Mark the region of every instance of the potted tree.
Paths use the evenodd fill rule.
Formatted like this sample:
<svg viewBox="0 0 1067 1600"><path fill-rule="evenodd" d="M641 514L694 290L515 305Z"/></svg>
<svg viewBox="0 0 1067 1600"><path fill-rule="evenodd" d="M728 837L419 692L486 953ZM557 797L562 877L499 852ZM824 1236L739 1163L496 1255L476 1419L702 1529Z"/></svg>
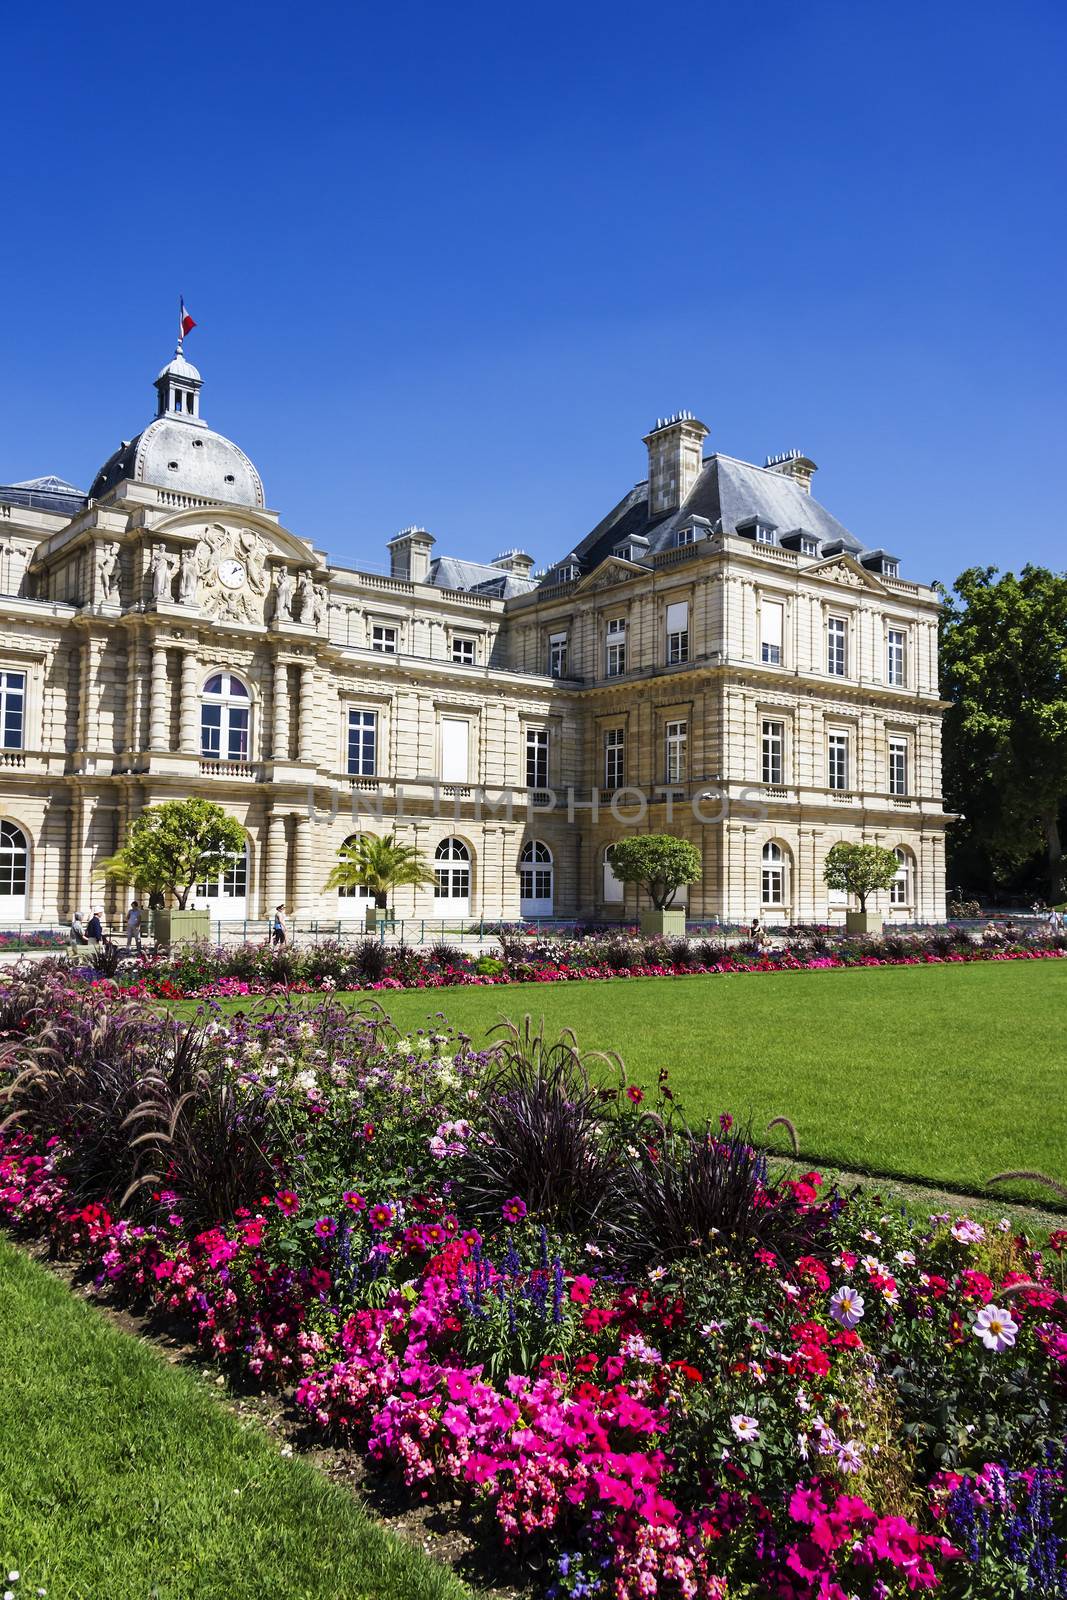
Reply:
<svg viewBox="0 0 1067 1600"><path fill-rule="evenodd" d="M434 884L435 879L417 848L399 842L394 833L384 837L363 834L345 844L338 852L338 863L332 870L324 886L325 890L366 888L375 901L366 911L366 930L373 933L389 916L389 895L398 886Z"/></svg>
<svg viewBox="0 0 1067 1600"><path fill-rule="evenodd" d="M636 883L644 889L652 903L652 908L640 910L639 919L642 933L649 936L684 936L686 914L684 906L673 905L678 888L699 881L702 874L700 853L687 841L665 833L630 836L616 844L611 854L610 863L615 876L624 882Z"/></svg>
<svg viewBox="0 0 1067 1600"><path fill-rule="evenodd" d="M126 842L116 854L100 863L99 874L110 881L129 885L144 894L175 902L154 911L152 931L158 944L167 944L205 938L210 936L210 911L190 908L187 903L195 884L218 876L246 846L245 834L239 823L216 804L197 797L149 806L131 823Z"/></svg>
<svg viewBox="0 0 1067 1600"><path fill-rule="evenodd" d="M824 879L830 889L845 891L859 899L859 910L846 910L846 931L851 934L881 934L884 920L880 912L867 911L867 900L871 893L887 890L896 876L900 864L894 851L881 845L839 841L828 852L824 869Z"/></svg>

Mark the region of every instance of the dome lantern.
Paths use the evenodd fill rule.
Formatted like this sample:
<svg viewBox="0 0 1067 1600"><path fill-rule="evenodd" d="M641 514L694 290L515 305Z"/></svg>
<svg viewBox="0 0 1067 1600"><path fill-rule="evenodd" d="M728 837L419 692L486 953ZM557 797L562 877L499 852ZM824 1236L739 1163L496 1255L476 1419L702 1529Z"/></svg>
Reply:
<svg viewBox="0 0 1067 1600"><path fill-rule="evenodd" d="M180 340L174 357L160 372L155 381L158 398L157 417L176 417L204 426L199 414L199 395L203 384L199 370L184 358Z"/></svg>

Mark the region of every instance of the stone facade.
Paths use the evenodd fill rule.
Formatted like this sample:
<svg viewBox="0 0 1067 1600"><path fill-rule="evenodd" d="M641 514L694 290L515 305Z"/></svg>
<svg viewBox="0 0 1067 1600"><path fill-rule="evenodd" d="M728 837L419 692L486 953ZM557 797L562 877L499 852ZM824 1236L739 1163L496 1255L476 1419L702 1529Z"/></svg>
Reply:
<svg viewBox="0 0 1067 1600"><path fill-rule="evenodd" d="M901 922L944 917L944 812L941 800L936 595L899 577L885 552L865 552L808 497L814 464L794 453L764 468L701 454L706 429L685 413L648 435L651 486L639 484L574 553L538 581L521 551L484 564L432 557L432 536L411 528L390 541L391 577L339 567L265 508L260 477L245 455L202 422L199 373L182 357L160 373L158 418L107 462L88 497L54 479L0 488L0 923L60 919L100 903L114 916L122 898L93 874L143 806L196 792L221 802L246 829L248 856L201 897L221 920L260 919L282 901L301 919L361 923L366 900L322 889L341 843L359 831L394 831L437 868L437 888L398 890L395 914L429 918L632 918L638 901L604 865L611 843L634 829L677 832L698 845L705 875L688 893L694 919L809 921L841 918L821 879L826 851L838 838L877 840L901 851L901 876L882 909ZM785 531L768 520L767 505L808 519Z"/></svg>

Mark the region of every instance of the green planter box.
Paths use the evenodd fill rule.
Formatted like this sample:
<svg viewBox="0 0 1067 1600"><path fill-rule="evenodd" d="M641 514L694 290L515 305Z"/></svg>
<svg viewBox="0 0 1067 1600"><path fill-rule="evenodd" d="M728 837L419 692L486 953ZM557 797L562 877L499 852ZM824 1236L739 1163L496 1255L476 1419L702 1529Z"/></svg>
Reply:
<svg viewBox="0 0 1067 1600"><path fill-rule="evenodd" d="M366 908L365 919L365 928L367 933L373 934L377 932L381 924L389 919L390 914L387 908L381 908L371 905Z"/></svg>
<svg viewBox="0 0 1067 1600"><path fill-rule="evenodd" d="M210 936L210 912L206 910L175 910L157 910L152 913L152 932L158 944L167 945L209 940Z"/></svg>
<svg viewBox="0 0 1067 1600"><path fill-rule="evenodd" d="M648 909L640 911L639 924L641 933L648 937L685 937L686 912L684 907L671 907L665 910Z"/></svg>
<svg viewBox="0 0 1067 1600"><path fill-rule="evenodd" d="M872 936L880 936L883 931L883 917L881 913L877 912L846 911L846 933L851 934Z"/></svg>

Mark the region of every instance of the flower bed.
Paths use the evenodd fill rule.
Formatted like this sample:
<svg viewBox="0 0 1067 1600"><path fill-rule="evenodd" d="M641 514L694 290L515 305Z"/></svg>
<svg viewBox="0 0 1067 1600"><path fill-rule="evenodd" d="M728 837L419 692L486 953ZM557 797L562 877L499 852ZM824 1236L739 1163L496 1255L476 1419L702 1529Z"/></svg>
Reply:
<svg viewBox="0 0 1067 1600"><path fill-rule="evenodd" d="M443 944L419 950L385 945L371 939L274 951L259 945L228 947L193 945L171 956L147 956L116 971L115 979L124 993L170 999L238 997L281 992L329 992L338 988L372 990L426 989L521 982L550 983L635 978L793 971L985 961L1061 959L1067 954L1067 937L1040 935L1010 943L985 944L962 932L920 935L889 935L881 939L851 939L826 930L814 930L780 947L764 949L709 940L645 940L627 935L545 939L501 937L501 956L471 954ZM81 969L92 982L100 980L99 968Z"/></svg>
<svg viewBox="0 0 1067 1600"><path fill-rule="evenodd" d="M1067 1334L1059 1234L1047 1260L1003 1222L891 1212L875 1199L829 1190L816 1172L770 1181L763 1156L725 1112L713 1128L687 1130L664 1074L654 1108L637 1086L596 1087L574 1048L515 1033L493 1054L473 1052L446 1032L401 1039L386 1025L335 1007L187 1026L37 973L0 988L7 1121L0 1136L0 1216L83 1263L101 1291L189 1325L205 1353L253 1383L287 1392L310 1426L365 1452L418 1498L456 1499L552 1595L625 1600L770 1595L785 1600L844 1600L937 1590L959 1597L1062 1593Z"/></svg>

